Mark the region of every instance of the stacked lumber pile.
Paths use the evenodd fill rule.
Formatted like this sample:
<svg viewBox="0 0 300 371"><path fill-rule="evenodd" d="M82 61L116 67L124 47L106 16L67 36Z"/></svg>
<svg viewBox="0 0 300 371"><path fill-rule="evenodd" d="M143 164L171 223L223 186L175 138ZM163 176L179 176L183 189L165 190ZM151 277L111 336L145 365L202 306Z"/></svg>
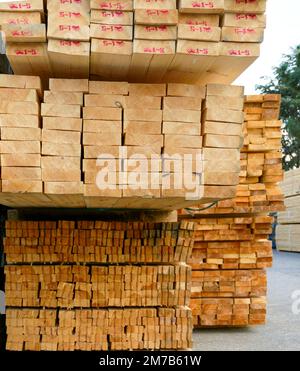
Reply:
<svg viewBox="0 0 300 371"><path fill-rule="evenodd" d="M42 193L41 164L41 159L40 142L41 138L40 111L40 103L41 83L38 77L0 75L0 123L1 139L0 143L1 165L2 192L14 193L25 192Z"/></svg>
<svg viewBox="0 0 300 371"><path fill-rule="evenodd" d="M153 349L185 349L191 347L192 319L189 304L191 276L191 269L186 263L192 248L194 224L190 222L174 223L112 222L90 221L6 221L7 236L4 242L8 262L14 262L5 266L6 281L7 329L7 350L50 350ZM43 261L43 265L23 265L28 258L32 261ZM123 249L125 265L119 266L120 259L118 249ZM107 244L107 255L101 254L102 241ZM51 263L54 252L60 250L56 264ZM94 247L94 252L89 260L84 258ZM63 254L65 245L68 254ZM139 265L130 265L131 260ZM90 260L89 266L84 264Z"/></svg>
<svg viewBox="0 0 300 371"><path fill-rule="evenodd" d="M278 224L276 228L276 241L277 249L281 251L300 252L300 230L299 226L300 222L300 169L295 169L289 171L284 174L284 179L282 183L281 182L281 187L285 196L285 201L286 211L278 213Z"/></svg>
<svg viewBox="0 0 300 371"><path fill-rule="evenodd" d="M44 4L44 0L32 0L28 1L18 1L3 3L0 4L0 25L1 29L5 35L6 43L6 53L12 68L15 74L49 76L51 69L49 58L47 51L46 22Z"/></svg>
<svg viewBox="0 0 300 371"><path fill-rule="evenodd" d="M197 270L206 269L204 270L227 269L257 269L268 268L272 266L272 242L267 240L272 231L271 224L273 219L268 216L254 216L252 217L214 218L207 218L195 219L196 223L195 242L192 256L189 261L193 269Z"/></svg>
<svg viewBox="0 0 300 371"><path fill-rule="evenodd" d="M12 114L15 127L29 125L27 120L36 114L35 128L14 129L2 128L3 152L7 141L35 140L24 149L34 155L34 163L22 158L14 166L29 167L18 171L18 178L7 179L7 162L3 166L4 181L18 179L21 190L6 188L0 195L2 205L19 207L40 206L57 207L95 207L168 209L172 210L193 205L197 202L207 203L234 197L239 179L239 158L243 119L242 104L243 88L238 86L210 84L205 87L183 84L144 84L92 81L85 79L50 79L49 90L44 91L44 101L41 105L42 131L39 127L40 104L38 98L33 102L3 103L3 112L17 112L27 119L21 120ZM24 77L3 75L5 89L15 86L17 81L20 87L25 87ZM29 99L25 88L12 99ZM39 181L38 188L31 188L37 183L27 183L34 180ZM18 145L13 152L18 153ZM25 151L22 146L19 153Z"/></svg>
<svg viewBox="0 0 300 371"><path fill-rule="evenodd" d="M50 79L49 90L44 92L44 103L41 104L42 126L42 157L41 162L44 191L56 205L60 200L59 195L73 195L69 202L76 201L84 207L84 201L82 197L83 189L83 184L81 180L81 148L82 116L81 112L83 104L83 93L88 91L88 80L72 79L66 80L54 79Z"/></svg>
<svg viewBox="0 0 300 371"><path fill-rule="evenodd" d="M90 6L89 1L77 1L47 0L48 21L47 24L48 50L49 59L51 64L52 75L56 77L65 78L65 77L76 78L83 78L89 76L90 34Z"/></svg>
<svg viewBox="0 0 300 371"><path fill-rule="evenodd" d="M14 24L2 29L8 36L7 54L15 73L27 74L38 74L45 77L84 78L95 76L103 80L141 82L213 83L231 83L258 57L266 23L265 11L266 7L266 0L255 0L251 1L229 0L193 1L189 0L121 0L117 2L98 0L77 1L47 0L47 14L44 18L43 0L34 0L34 3L17 1L12 4L3 4L0 9L0 24ZM41 22L47 22L47 42L45 27Z"/></svg>
<svg viewBox="0 0 300 371"><path fill-rule="evenodd" d="M266 283L265 269L272 266L272 245L268 238L272 231L273 218L268 216L268 212L283 210L283 196L278 184L281 180L283 174L281 162L281 123L278 119L280 107L280 96L276 95L246 96L244 107L245 116L244 133L244 144L242 148L240 164L241 168L237 190L237 196L231 200L220 201L215 205L209 205L203 209L190 209L189 212L193 212L196 224L195 246L189 261L193 270L192 294L191 305L193 313L195 327L226 326L244 326L265 323L266 309ZM180 211L181 218L187 218L187 211Z"/></svg>
<svg viewBox="0 0 300 371"><path fill-rule="evenodd" d="M241 150L240 159L241 168L236 197L230 200L219 201L217 205L200 213L221 215L234 214L246 214L275 212L284 210L284 197L279 185L283 177L283 173L281 161L281 128L282 122L278 120L281 99L279 95L256 95L254 96L245 96L245 103L244 144Z"/></svg>
<svg viewBox="0 0 300 371"><path fill-rule="evenodd" d="M116 350L156 350L187 349L190 345L192 324L191 311L185 308L122 308L118 309L74 309L70 310L58 309L6 309L6 323L8 336L6 348L10 350L20 351L24 350L37 351L43 350L48 351L68 351L79 350L83 351Z"/></svg>

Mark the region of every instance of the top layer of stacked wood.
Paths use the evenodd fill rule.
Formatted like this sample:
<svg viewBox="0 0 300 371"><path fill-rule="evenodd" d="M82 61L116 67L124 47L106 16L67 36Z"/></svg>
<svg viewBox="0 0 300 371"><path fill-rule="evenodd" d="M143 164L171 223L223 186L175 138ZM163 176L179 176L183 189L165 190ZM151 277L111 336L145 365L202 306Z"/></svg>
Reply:
<svg viewBox="0 0 300 371"><path fill-rule="evenodd" d="M0 24L7 41L7 54L15 74L40 75L44 77L89 77L96 74L101 80L126 80L132 82L156 82L213 83L231 83L258 57L266 23L266 0L212 0L208 1L176 0L121 0L113 2L104 0L47 0L33 0L0 4Z"/></svg>
<svg viewBox="0 0 300 371"><path fill-rule="evenodd" d="M126 82L106 82L71 79L50 79L50 90L44 91L44 103L40 104L41 89L39 78L8 75L0 75L0 93L3 97L0 108L2 188L1 203L8 206L93 207L172 209L193 205L199 202L208 202L234 197L239 179L240 166L239 162L243 117L243 87L210 84L205 87L182 84L130 84ZM4 100L10 92L10 101Z"/></svg>

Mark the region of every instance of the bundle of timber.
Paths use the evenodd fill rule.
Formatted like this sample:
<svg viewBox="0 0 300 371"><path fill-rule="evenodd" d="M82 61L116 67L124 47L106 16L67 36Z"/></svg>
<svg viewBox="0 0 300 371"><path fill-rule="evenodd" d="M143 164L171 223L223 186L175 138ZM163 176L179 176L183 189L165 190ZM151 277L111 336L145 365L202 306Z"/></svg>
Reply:
<svg viewBox="0 0 300 371"><path fill-rule="evenodd" d="M42 193L41 164L41 159L40 142L41 138L40 117L40 100L41 86L40 79L36 77L4 75L0 75L0 123L1 139L0 143L1 165L2 192L14 193L25 192Z"/></svg>
<svg viewBox="0 0 300 371"><path fill-rule="evenodd" d="M51 75L51 69L49 57L47 51L46 22L44 4L44 0L30 0L26 1L15 1L0 4L0 24L1 30L5 33L6 45L6 53L12 68L15 74L32 75L40 75L46 77Z"/></svg>
<svg viewBox="0 0 300 371"><path fill-rule="evenodd" d="M25 350L38 351L42 350L51 351L70 351L79 350L83 351L100 350L154 350L187 349L191 346L192 326L192 318L190 308L122 308L118 309L77 309L73 310L33 309L7 309L6 316L6 323L8 335L6 349L20 351Z"/></svg>
<svg viewBox="0 0 300 371"><path fill-rule="evenodd" d="M90 34L90 6L89 1L51 0L47 0L48 20L47 28L48 46L48 53L52 71L51 76L60 77L84 78L89 76Z"/></svg>
<svg viewBox="0 0 300 371"><path fill-rule="evenodd" d="M42 178L44 186L44 192L57 206L62 198L58 195L70 195L68 202L85 206L82 195L83 191L83 183L81 180L81 144L82 122L81 108L83 105L83 93L88 92L88 80L72 79L66 80L54 79L50 79L49 90L44 92L44 102L41 106L42 124L42 156L41 160L42 174Z"/></svg>
<svg viewBox="0 0 300 371"><path fill-rule="evenodd" d="M193 314L195 327L234 326L243 326L264 324L266 317L266 274L264 269L272 266L272 247L268 237L272 231L272 224L273 218L267 215L271 211L278 211L284 209L282 192L278 186L283 174L281 160L281 123L278 119L280 108L280 95L263 95L259 96L246 96L244 108L245 113L244 142L240 159L241 169L236 198L208 205L199 209L180 210L180 218L188 218L187 214L193 214L193 219L196 223L195 244L189 262L192 266L192 293L191 306Z"/></svg>
<svg viewBox="0 0 300 371"><path fill-rule="evenodd" d="M91 81L84 79L50 79L49 88L44 94L44 102L41 106L42 124L42 156L39 160L42 171L39 180L43 182L43 189L33 191L23 185L22 194L7 190L0 194L3 205L22 207L28 206L126 208L175 209L192 206L200 202L205 203L234 198L239 180L240 162L240 152L243 117L243 88L238 86L210 84L205 87L183 84L139 84L123 82L111 82ZM4 79L12 87L19 76L11 77L7 75ZM14 132L13 137L23 141L23 136L18 137L18 132ZM40 152L40 138L36 138L36 143ZM34 104L39 113L39 102L29 104ZM32 112L25 108L24 113L28 114ZM18 113L23 113L21 105ZM19 82L23 84L23 76Z"/></svg>
<svg viewBox="0 0 300 371"><path fill-rule="evenodd" d="M191 348L192 318L189 306L191 286L191 269L186 263L193 244L194 223L189 222L175 223L111 222L93 221L6 221L5 251L8 264L5 268L6 280L7 330L7 350L40 350L171 349L184 349ZM43 262L43 265L23 265L27 260ZM123 256L117 253L123 249Z"/></svg>
<svg viewBox="0 0 300 371"><path fill-rule="evenodd" d="M5 4L0 7L0 23L15 23L14 27L10 26L3 29L8 35L7 53L15 72L25 74L37 73L46 77L82 77L96 76L100 79L136 82L147 82L216 83L231 83L258 57L266 23L265 11L266 7L266 0L211 0L206 2L190 0L122 0L115 2L99 0L47 0L48 17L42 19L47 21L48 46L46 39L45 25L41 24L41 17L39 12L43 13L43 0L35 0L26 2L16 1L9 5ZM21 19L17 18L21 10L26 10ZM33 67L27 66L25 62L28 58ZM34 25L22 25L25 21ZM18 47L16 42L22 42Z"/></svg>
<svg viewBox="0 0 300 371"><path fill-rule="evenodd" d="M246 96L244 108L245 115L244 134L244 145L241 150L240 159L241 169L237 189L237 193L235 199L221 201L215 206L200 213L221 215L234 214L245 214L283 211L285 209L283 199L283 194L278 184L283 179L283 173L281 159L281 126L282 122L278 120L281 99L279 95L257 95L253 96Z"/></svg>
<svg viewBox="0 0 300 371"><path fill-rule="evenodd" d="M277 249L281 251L300 252L300 230L299 226L300 222L300 169L295 169L289 171L285 173L283 182L281 183L281 187L284 193L285 197L285 201L286 211L278 213L278 224L279 224L276 228L276 241Z"/></svg>
<svg viewBox="0 0 300 371"><path fill-rule="evenodd" d="M256 216L254 217L210 218L195 219L196 224L195 241L192 255L189 260L189 262L194 270L237 269L257 269L272 267L272 242L267 240L272 231L271 225L272 221L272 217L266 216Z"/></svg>

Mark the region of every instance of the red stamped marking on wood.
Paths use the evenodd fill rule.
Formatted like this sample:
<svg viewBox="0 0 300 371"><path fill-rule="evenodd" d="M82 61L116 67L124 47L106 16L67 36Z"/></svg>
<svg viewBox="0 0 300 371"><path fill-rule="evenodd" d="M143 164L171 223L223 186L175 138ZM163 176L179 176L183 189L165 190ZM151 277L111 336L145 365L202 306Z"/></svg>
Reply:
<svg viewBox="0 0 300 371"><path fill-rule="evenodd" d="M163 25L159 26L146 26L143 28L147 31L145 32L161 32L159 31L166 32L167 30L167 26Z"/></svg>
<svg viewBox="0 0 300 371"><path fill-rule="evenodd" d="M236 4L252 4L257 3L257 0L236 0Z"/></svg>
<svg viewBox="0 0 300 371"><path fill-rule="evenodd" d="M189 28L191 30L189 31L196 32L211 33L212 32L212 28L210 27L204 27L191 25Z"/></svg>
<svg viewBox="0 0 300 371"><path fill-rule="evenodd" d="M116 40L102 40L103 45L106 46L115 46L120 47L126 44L125 43L124 41Z"/></svg>
<svg viewBox="0 0 300 371"><path fill-rule="evenodd" d="M60 3L63 4L82 4L82 0L60 0Z"/></svg>
<svg viewBox="0 0 300 371"><path fill-rule="evenodd" d="M12 24L16 25L20 24L23 25L30 24L29 19L27 18L10 18L12 19L8 19L8 24Z"/></svg>
<svg viewBox="0 0 300 371"><path fill-rule="evenodd" d="M99 6L100 8L111 9L123 10L125 7L125 5L119 2L101 2Z"/></svg>
<svg viewBox="0 0 300 371"><path fill-rule="evenodd" d="M237 20L255 20L257 19L257 15L255 14L236 14L235 17Z"/></svg>
<svg viewBox="0 0 300 371"><path fill-rule="evenodd" d="M80 46L81 44L81 42L80 41L68 40L60 40L60 45L63 46Z"/></svg>
<svg viewBox="0 0 300 371"><path fill-rule="evenodd" d="M165 15L169 14L169 10L153 10L149 9L146 11L147 15L152 16L158 16Z"/></svg>
<svg viewBox="0 0 300 371"><path fill-rule="evenodd" d="M215 6L214 2L210 1L211 2L196 1L192 2L192 7L195 8L204 8L213 9Z"/></svg>
<svg viewBox="0 0 300 371"><path fill-rule="evenodd" d="M9 3L9 8L13 10L20 9L22 9L27 10L32 8L30 3L11 3L10 5Z"/></svg>
<svg viewBox="0 0 300 371"><path fill-rule="evenodd" d="M142 50L146 53L159 54L164 54L166 53L165 48L161 47L162 48L152 47L146 47Z"/></svg>
<svg viewBox="0 0 300 371"><path fill-rule="evenodd" d="M19 56L24 55L29 55L34 56L38 54L38 51L36 49L32 48L28 49L17 49L15 52L15 54Z"/></svg>
<svg viewBox="0 0 300 371"><path fill-rule="evenodd" d="M209 23L208 22L203 20L204 21L191 20L187 20L186 24L188 25L192 25L207 26L209 27Z"/></svg>
<svg viewBox="0 0 300 371"><path fill-rule="evenodd" d="M110 17L112 18L117 17L122 17L126 14L122 11L102 11L101 14L103 17Z"/></svg>
<svg viewBox="0 0 300 371"><path fill-rule="evenodd" d="M188 48L187 51L188 54L195 55L208 55L209 52L207 48Z"/></svg>
<svg viewBox="0 0 300 371"><path fill-rule="evenodd" d="M62 31L80 31L80 26L78 25L59 25L59 30Z"/></svg>
<svg viewBox="0 0 300 371"><path fill-rule="evenodd" d="M228 52L229 55L232 56L251 56L251 51L247 49L243 50L237 49L230 49Z"/></svg>
<svg viewBox="0 0 300 371"><path fill-rule="evenodd" d="M124 30L124 27L121 25L99 25L100 30L104 32L113 32L115 31L120 32Z"/></svg>
<svg viewBox="0 0 300 371"><path fill-rule="evenodd" d="M245 35L248 34L252 34L256 33L256 30L252 28L235 28L235 33L237 34L241 34Z"/></svg>
<svg viewBox="0 0 300 371"><path fill-rule="evenodd" d="M79 12L70 12L60 11L59 13L59 17L64 18L77 18L81 17L81 13Z"/></svg>
<svg viewBox="0 0 300 371"><path fill-rule="evenodd" d="M12 31L12 36L15 37L27 36L31 36L33 35L31 31L27 31L15 30L16 31Z"/></svg>

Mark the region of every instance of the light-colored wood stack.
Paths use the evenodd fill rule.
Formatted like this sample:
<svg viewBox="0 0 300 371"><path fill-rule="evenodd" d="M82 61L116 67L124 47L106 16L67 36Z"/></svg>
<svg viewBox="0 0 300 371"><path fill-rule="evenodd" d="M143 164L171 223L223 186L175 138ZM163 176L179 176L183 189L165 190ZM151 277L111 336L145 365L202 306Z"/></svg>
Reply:
<svg viewBox="0 0 300 371"><path fill-rule="evenodd" d="M47 28L48 46L48 53L52 68L53 76L60 78L86 78L89 76L90 50L90 5L89 1L75 1L53 0L47 0L48 20Z"/></svg>
<svg viewBox="0 0 300 371"><path fill-rule="evenodd" d="M218 202L217 205L200 213L221 215L230 214L246 214L284 211L283 194L279 184L283 177L283 173L281 161L281 128L282 122L278 119L280 107L280 95L255 95L255 96L245 96L245 102L244 145L241 150L241 169L236 197L232 199Z"/></svg>
<svg viewBox="0 0 300 371"><path fill-rule="evenodd" d="M132 41L133 37L133 0L122 0L117 2L113 2L96 0L91 0L90 4L91 8L91 22L90 29L91 43L90 72L92 76L95 75L104 80L116 80L120 81L125 80L128 74L133 50L133 45Z"/></svg>
<svg viewBox="0 0 300 371"><path fill-rule="evenodd" d="M31 0L29 1L18 1L3 3L0 4L0 24L1 30L5 33L6 45L6 53L12 68L15 74L28 75L39 75L42 77L48 77L51 72L50 62L48 57L47 48L46 29L44 9L44 4L43 0Z"/></svg>
<svg viewBox="0 0 300 371"><path fill-rule="evenodd" d="M48 19L48 45L45 41L45 25L41 25L43 6L43 0L34 0L34 3L17 1L10 5L2 4L0 23L16 23L14 27L4 27L9 39L14 43L8 46L8 54L15 71L19 73L38 74L45 77L86 78L94 76L102 80L158 83L162 82L191 83L232 83L259 55L266 21L265 14L266 0L241 1L237 0L211 0L206 2L190 0L121 0L116 2L97 0L51 0L47 1ZM22 18L13 18L15 13L26 10ZM22 47L16 45L16 40L22 41ZM33 27L22 22L34 23ZM10 12L12 6L15 12Z"/></svg>
<svg viewBox="0 0 300 371"><path fill-rule="evenodd" d="M191 311L186 308L138 308L116 309L55 310L47 309L6 309L6 323L8 335L7 343L7 349L18 351L26 350L37 351L41 350L52 351L60 350L67 351L79 350L83 351L100 350L158 350L185 349L189 348L192 328L192 320Z"/></svg>
<svg viewBox="0 0 300 371"><path fill-rule="evenodd" d="M196 223L196 229L195 246L190 260L193 270L193 276L198 278L192 285L192 291L198 292L193 297L191 302L195 327L210 326L245 326L253 324L264 324L266 312L266 280L257 277L265 277L264 269L272 266L272 255L271 242L267 240L272 231L272 218L267 215L271 211L283 210L283 196L278 184L282 178L281 149L281 123L278 119L280 107L280 95L262 95L260 96L246 96L245 103L244 145L241 154L241 163L240 182L237 188L237 196L231 200L221 201L214 205L208 205L205 209L193 210ZM249 276L253 274L256 289L252 293L249 289ZM231 282L226 276L229 269L234 269ZM206 294L205 276L214 278L207 283L208 290ZM210 299L203 300L207 295ZM234 299L228 300L228 296Z"/></svg>
<svg viewBox="0 0 300 371"><path fill-rule="evenodd" d="M44 102L41 106L41 112L43 121L42 138L42 157L41 161L42 169L42 178L44 185L44 193L49 195L54 203L59 202L55 199L55 195L73 195L72 199L76 200L76 205L81 202L84 208L84 201L82 197L83 189L83 184L81 180L81 146L82 118L83 93L88 91L88 80L81 79L50 79L49 84L49 91L44 91ZM68 201L71 206L71 199Z"/></svg>
<svg viewBox="0 0 300 371"><path fill-rule="evenodd" d="M286 211L278 213L278 224L276 228L276 241L277 249L281 251L300 252L300 230L299 226L300 222L300 169L295 169L289 171L285 173L283 182L281 183L281 187L285 196L285 201Z"/></svg>
<svg viewBox="0 0 300 371"><path fill-rule="evenodd" d="M191 347L192 319L189 304L191 276L191 268L185 264L193 245L194 223L189 222L175 223L112 222L90 221L35 221L6 221L5 251L9 261L15 264L5 266L6 280L7 330L7 350L36 350L137 349L185 349ZM43 265L22 265L28 258L32 261L43 261ZM120 256L117 251L121 248L124 252L123 266L119 266ZM107 255L102 255L98 247L107 244ZM94 247L89 266L84 264L90 260L85 258ZM59 259L53 266L52 259L57 250ZM27 249L23 249L24 243L32 250L29 256ZM22 249L21 253L16 253L15 247ZM54 312L44 308L57 308ZM130 265L131 260L140 265Z"/></svg>
<svg viewBox="0 0 300 371"><path fill-rule="evenodd" d="M186 262L191 252L195 236L188 230L183 229L184 223L180 228L176 223L164 224L158 229L154 223L133 223L121 222L117 223L107 222L80 222L76 230L67 223L61 223L58 229L57 222L29 222L19 223L10 221L6 229L5 249L6 259L9 264L20 263L46 263L50 261L54 263L76 263L93 262L106 264L111 263L125 263L130 264L153 262L151 263L177 264L181 262ZM64 239L69 244L61 244Z"/></svg>
<svg viewBox="0 0 300 371"><path fill-rule="evenodd" d="M65 207L95 207L168 209L172 210L183 207L193 206L198 201L204 203L235 197L238 182L240 138L242 130L241 87L210 84L206 87L183 84L139 84L123 82L110 82L90 81L83 79L50 79L50 90L45 91L42 107L43 124L42 133L42 179L44 183L44 190L34 200L25 194L21 196L1 194L2 203L8 206L29 207L32 203L36 206ZM81 164L81 151L83 145L84 157ZM80 111L84 100L83 113ZM20 85L24 81L20 77Z"/></svg>
<svg viewBox="0 0 300 371"><path fill-rule="evenodd" d="M255 269L268 268L272 266L272 245L268 238L272 231L271 224L273 219L268 216L254 216L256 217L210 218L196 219L195 242L192 255L189 262L194 270L237 269Z"/></svg>
<svg viewBox="0 0 300 371"><path fill-rule="evenodd" d="M41 164L41 153L40 142L41 138L40 117L40 104L41 82L38 77L4 75L0 75L0 121L1 139L0 143L1 165L2 192L13 193L42 193Z"/></svg>

